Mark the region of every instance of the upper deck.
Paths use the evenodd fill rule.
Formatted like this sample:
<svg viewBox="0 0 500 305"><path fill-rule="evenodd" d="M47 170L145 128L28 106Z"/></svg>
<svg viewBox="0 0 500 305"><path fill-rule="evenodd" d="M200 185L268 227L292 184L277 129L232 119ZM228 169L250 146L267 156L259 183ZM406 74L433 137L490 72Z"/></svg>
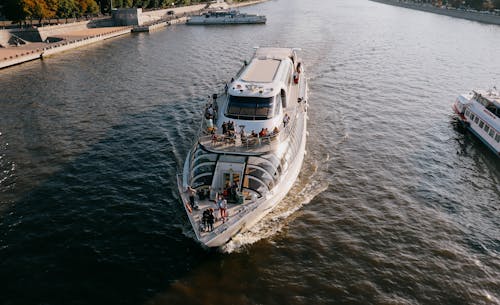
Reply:
<svg viewBox="0 0 500 305"><path fill-rule="evenodd" d="M226 88L226 92L207 104L206 110L198 140L205 150L217 153L232 153L248 155L259 155L278 148L289 136L295 132L296 121L303 119L304 113L307 107L307 83L305 75L296 57L294 50L289 48L264 48L257 50L255 55L250 62L243 67L232 82ZM231 129L227 130L227 123L231 123ZM295 66L294 61L300 69Z"/></svg>
<svg viewBox="0 0 500 305"><path fill-rule="evenodd" d="M211 129L207 125L205 119L202 127L198 142L202 145L205 150L216 153L233 153L249 155L260 155L278 148L280 144L284 142L290 134L295 133L296 122L307 107L306 100L297 107L292 108L289 113L290 119L286 125L281 125L279 132L270 134L266 136L262 137L258 135L253 137L251 134L244 134L236 132L230 135L219 132L211 133Z"/></svg>

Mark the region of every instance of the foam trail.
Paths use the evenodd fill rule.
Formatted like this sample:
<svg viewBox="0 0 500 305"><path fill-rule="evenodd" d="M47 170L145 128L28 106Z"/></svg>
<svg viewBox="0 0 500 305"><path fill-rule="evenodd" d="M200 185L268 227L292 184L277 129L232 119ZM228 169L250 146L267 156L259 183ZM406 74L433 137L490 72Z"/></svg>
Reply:
<svg viewBox="0 0 500 305"><path fill-rule="evenodd" d="M228 253L237 252L243 250L245 246L250 245L262 239L271 237L282 230L287 224L287 219L302 207L310 202L313 198L327 189L329 185L325 179L321 179L320 176L324 171L318 172L319 165L315 162L305 168L288 194L276 207L276 208L267 215L249 230L238 235L220 249L223 252ZM330 159L328 155L322 159Z"/></svg>

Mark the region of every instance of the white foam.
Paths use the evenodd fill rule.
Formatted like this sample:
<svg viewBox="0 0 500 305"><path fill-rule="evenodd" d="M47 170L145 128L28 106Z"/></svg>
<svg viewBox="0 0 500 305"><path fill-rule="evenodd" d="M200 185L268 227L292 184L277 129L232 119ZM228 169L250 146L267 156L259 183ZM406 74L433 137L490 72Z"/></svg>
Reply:
<svg viewBox="0 0 500 305"><path fill-rule="evenodd" d="M304 164L303 171L292 188L289 193L276 207L276 208L267 215L249 230L237 235L229 242L220 249L226 253L238 252L244 250L245 246L250 245L262 239L266 239L275 235L283 229L287 224L287 220L298 210L310 202L313 198L327 189L329 185L325 179L320 179L323 172L318 172L319 164L315 162L311 164ZM329 155L322 158L322 160L329 159ZM325 167L325 162L320 165Z"/></svg>

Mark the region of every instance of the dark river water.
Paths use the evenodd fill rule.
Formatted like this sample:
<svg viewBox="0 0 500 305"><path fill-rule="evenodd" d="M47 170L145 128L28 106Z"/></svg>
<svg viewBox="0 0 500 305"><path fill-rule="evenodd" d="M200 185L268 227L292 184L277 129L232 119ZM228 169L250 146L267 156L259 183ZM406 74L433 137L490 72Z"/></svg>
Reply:
<svg viewBox="0 0 500 305"><path fill-rule="evenodd" d="M102 304L150 305L186 304L500 304L500 159L456 123L450 106L456 95L473 89L500 86L500 27L384 5L364 0L274 0L242 10L268 15L267 25L193 27L181 25L147 34L129 35L0 71L0 305L59 305ZM258 46L300 46L310 85L308 152L298 182L276 210L251 230L217 251L203 249L194 239L176 191L175 176L197 132L205 97L220 90Z"/></svg>

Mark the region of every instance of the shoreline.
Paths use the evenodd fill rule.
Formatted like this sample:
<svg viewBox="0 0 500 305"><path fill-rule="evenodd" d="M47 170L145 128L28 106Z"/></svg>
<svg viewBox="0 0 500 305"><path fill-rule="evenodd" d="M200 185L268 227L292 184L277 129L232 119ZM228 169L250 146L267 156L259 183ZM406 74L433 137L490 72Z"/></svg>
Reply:
<svg viewBox="0 0 500 305"><path fill-rule="evenodd" d="M0 69L2 69L39 59L69 50L94 43L131 33L132 27L125 26L123 27L113 27L89 28L86 30L80 30L62 33L60 41L50 43L40 42L34 42L24 45L16 47L0 48Z"/></svg>
<svg viewBox="0 0 500 305"><path fill-rule="evenodd" d="M432 6L422 5L411 3L402 2L395 0L369 0L371 1L389 5L422 11L452 17L474 21L487 24L500 25L500 16L489 14L485 14L478 12L470 12L461 10L440 8Z"/></svg>
<svg viewBox="0 0 500 305"><path fill-rule="evenodd" d="M18 46L0 47L0 70L21 64L27 62L39 59L69 50L112 38L132 33L134 30L134 26L95 27L82 29L79 23L58 25L49 27L54 32L52 36L60 39L60 41L51 43L41 42L30 42L24 45ZM186 17L184 16L167 21L163 21L144 26L136 26L137 31L148 31L171 25L185 22ZM253 5L269 1L267 0L256 0L227 5L231 8L235 8ZM180 14L188 14L199 10L199 4L186 7L177 8ZM41 36L42 32L49 28L45 27L41 27L33 30Z"/></svg>

